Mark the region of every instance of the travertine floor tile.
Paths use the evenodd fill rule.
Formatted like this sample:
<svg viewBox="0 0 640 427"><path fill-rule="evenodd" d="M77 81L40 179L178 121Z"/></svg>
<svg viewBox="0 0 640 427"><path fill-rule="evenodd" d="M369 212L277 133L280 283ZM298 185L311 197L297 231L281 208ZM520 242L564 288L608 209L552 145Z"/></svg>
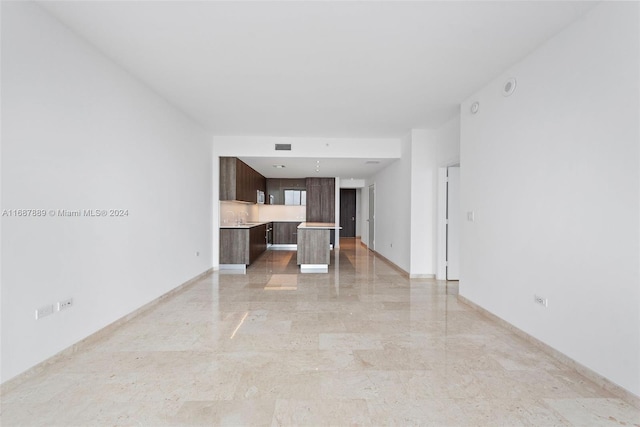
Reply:
<svg viewBox="0 0 640 427"><path fill-rule="evenodd" d="M627 426L640 427L640 412L623 401L613 398L582 398L580 399L545 399L546 404L568 420L572 425L579 426Z"/></svg>
<svg viewBox="0 0 640 427"><path fill-rule="evenodd" d="M562 427L571 425L568 421L541 402L529 399L525 400L499 399L471 399L458 402L466 420L472 425L480 425L503 426L507 427L516 426L529 426Z"/></svg>
<svg viewBox="0 0 640 427"><path fill-rule="evenodd" d="M358 425L363 426L374 425L370 419L366 400L361 399L336 400L332 399L316 400L305 400L293 399L287 400L281 399L276 402L276 406L273 418L272 426L309 425Z"/></svg>
<svg viewBox="0 0 640 427"><path fill-rule="evenodd" d="M327 274L298 275L294 251L268 251L247 269L246 276L214 273L83 348L56 361L41 372L2 395L0 421L3 426L283 426L287 425L518 426L574 426L623 425L640 427L640 412L497 324L457 300L457 284L424 279L409 280L351 238L332 254L332 263Z"/></svg>

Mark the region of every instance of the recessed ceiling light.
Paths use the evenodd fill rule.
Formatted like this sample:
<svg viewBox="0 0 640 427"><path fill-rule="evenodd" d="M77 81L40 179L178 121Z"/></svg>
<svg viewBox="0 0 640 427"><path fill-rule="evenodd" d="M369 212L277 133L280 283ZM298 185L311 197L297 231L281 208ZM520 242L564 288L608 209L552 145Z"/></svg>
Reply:
<svg viewBox="0 0 640 427"><path fill-rule="evenodd" d="M277 164L273 165L274 168L280 169L285 168L285 165Z"/></svg>

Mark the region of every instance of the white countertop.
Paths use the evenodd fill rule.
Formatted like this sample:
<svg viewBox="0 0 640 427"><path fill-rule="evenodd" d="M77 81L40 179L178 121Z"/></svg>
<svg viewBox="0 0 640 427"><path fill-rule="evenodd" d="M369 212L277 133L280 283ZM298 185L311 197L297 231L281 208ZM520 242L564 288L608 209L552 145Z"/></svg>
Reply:
<svg viewBox="0 0 640 427"><path fill-rule="evenodd" d="M265 224L273 223L277 222L300 223L304 223L304 220L275 220L271 221L251 221L244 223L240 224L230 223L220 225L219 228L242 229L246 229L254 227Z"/></svg>
<svg viewBox="0 0 640 427"><path fill-rule="evenodd" d="M300 228L305 229L335 229L337 224L333 223L313 222L303 222L298 226L299 230Z"/></svg>
<svg viewBox="0 0 640 427"><path fill-rule="evenodd" d="M247 229L266 224L270 223L268 222L246 222L248 223L236 224L226 224L220 225L219 229L220 228L229 229Z"/></svg>

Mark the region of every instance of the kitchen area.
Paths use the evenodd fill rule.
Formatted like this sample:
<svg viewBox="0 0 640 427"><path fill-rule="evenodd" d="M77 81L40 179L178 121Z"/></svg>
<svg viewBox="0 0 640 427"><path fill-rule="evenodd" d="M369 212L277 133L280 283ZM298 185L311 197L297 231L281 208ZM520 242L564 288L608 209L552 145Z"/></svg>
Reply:
<svg viewBox="0 0 640 427"><path fill-rule="evenodd" d="M335 243L336 229L335 219L336 191L335 178L267 178L236 157L220 157L219 228L220 235L219 255L220 269L242 272L267 250L286 250L297 251L297 262L301 272L327 272L330 261L330 252Z"/></svg>

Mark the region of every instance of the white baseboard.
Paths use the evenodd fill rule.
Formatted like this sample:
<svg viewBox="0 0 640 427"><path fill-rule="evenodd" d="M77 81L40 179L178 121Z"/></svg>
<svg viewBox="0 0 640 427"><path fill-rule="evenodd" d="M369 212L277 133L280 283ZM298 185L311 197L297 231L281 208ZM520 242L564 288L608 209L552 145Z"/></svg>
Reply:
<svg viewBox="0 0 640 427"><path fill-rule="evenodd" d="M411 273L410 278L414 279L435 279L435 274L412 274Z"/></svg>

